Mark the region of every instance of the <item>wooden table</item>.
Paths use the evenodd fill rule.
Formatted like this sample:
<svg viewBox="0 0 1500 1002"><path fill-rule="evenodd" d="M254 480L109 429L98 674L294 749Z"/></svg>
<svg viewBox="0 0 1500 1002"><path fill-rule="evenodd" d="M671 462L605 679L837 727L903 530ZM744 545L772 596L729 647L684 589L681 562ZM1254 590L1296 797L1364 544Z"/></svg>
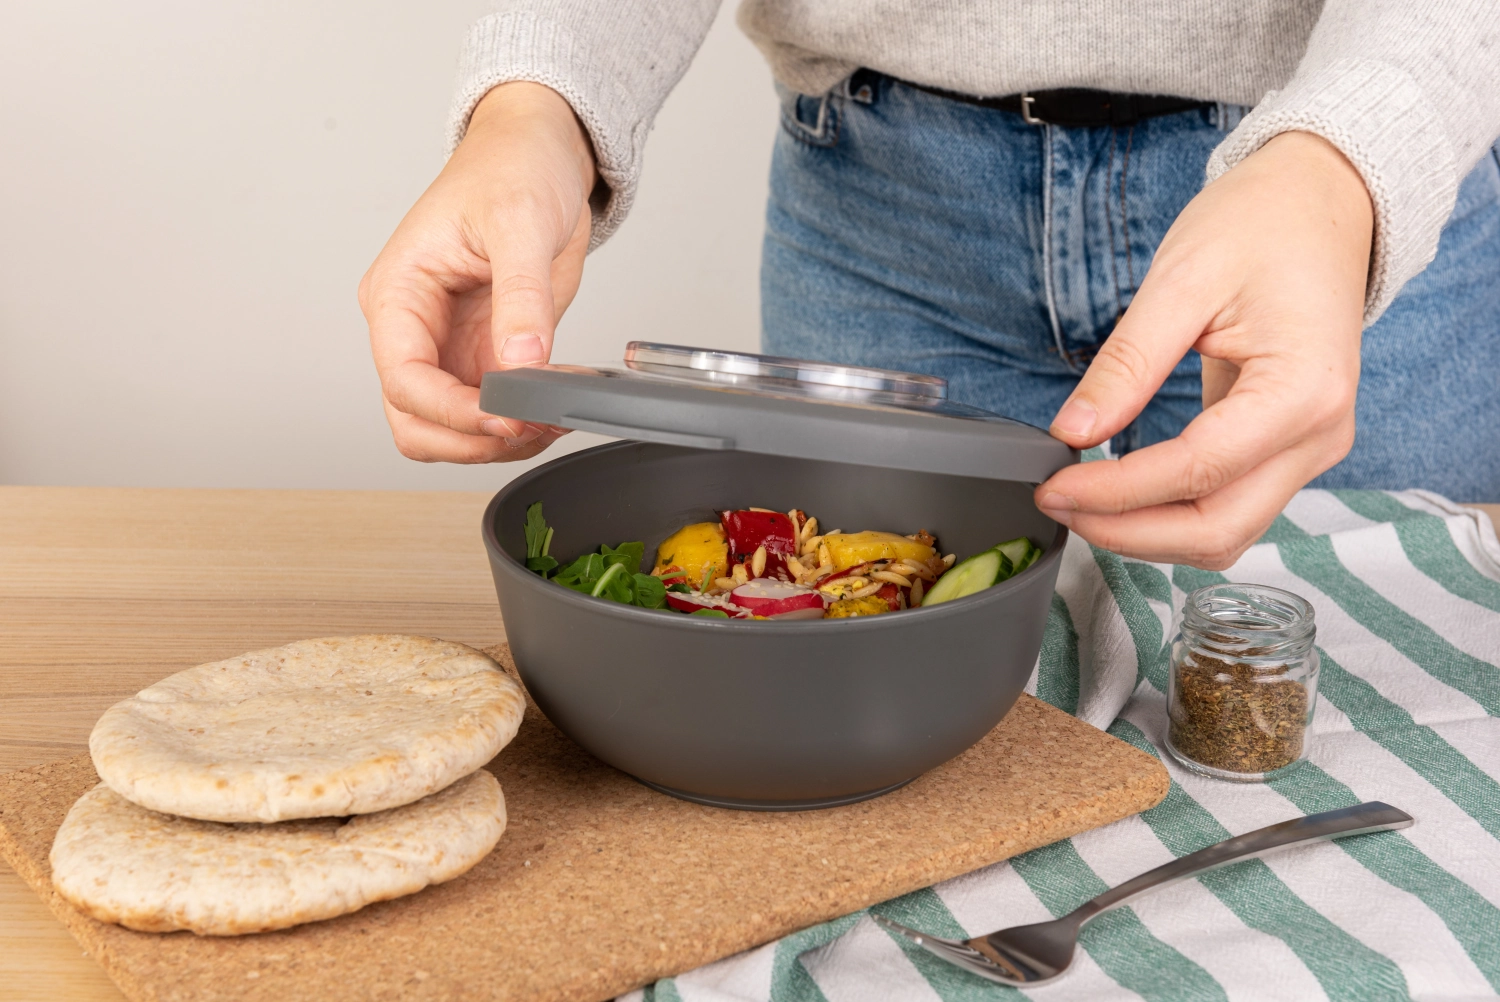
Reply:
<svg viewBox="0 0 1500 1002"><path fill-rule="evenodd" d="M429 633L482 647L505 639L477 529L487 494L302 491L213 491L0 487L0 772L81 753L94 720L107 706L172 672L251 649L311 636L374 632ZM0 994L14 1002L119 1002L124 998L28 888L0 863ZM1500 523L1500 505L1490 505L1490 517Z"/></svg>
<svg viewBox="0 0 1500 1002"><path fill-rule="evenodd" d="M483 647L505 639L479 531L486 493L152 490L0 487L0 771L79 754L96 718L107 706L184 667L305 637L374 632L426 633ZM123 996L18 877L0 862L0 997L16 1002L121 1002Z"/></svg>

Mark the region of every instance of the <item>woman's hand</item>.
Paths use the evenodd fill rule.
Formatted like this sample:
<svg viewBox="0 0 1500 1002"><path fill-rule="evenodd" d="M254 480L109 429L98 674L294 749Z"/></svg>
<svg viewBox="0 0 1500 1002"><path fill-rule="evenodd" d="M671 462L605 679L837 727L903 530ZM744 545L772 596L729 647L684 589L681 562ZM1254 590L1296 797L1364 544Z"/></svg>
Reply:
<svg viewBox="0 0 1500 1002"><path fill-rule="evenodd" d="M1034 496L1041 510L1101 547L1141 559L1227 568L1265 531L1297 490L1342 459L1352 446L1363 310L1372 236L1372 203L1357 171L1331 144L1309 132L1280 134L1194 198L1168 231L1132 304L1054 420L1051 434L1078 449L1099 445L1130 424L1189 348L1202 354L1204 411L1177 437L1113 460L1068 467L1038 487Z"/></svg>
<svg viewBox="0 0 1500 1002"><path fill-rule="evenodd" d="M360 283L359 300L368 324L387 417L399 451L417 460L477 463L531 458L564 431L491 416L479 411L479 384L484 371L548 361L556 323L578 290L590 232L589 198L597 179L590 141L567 102L548 87L519 81L494 88L476 107L466 136L439 176L408 213Z"/></svg>

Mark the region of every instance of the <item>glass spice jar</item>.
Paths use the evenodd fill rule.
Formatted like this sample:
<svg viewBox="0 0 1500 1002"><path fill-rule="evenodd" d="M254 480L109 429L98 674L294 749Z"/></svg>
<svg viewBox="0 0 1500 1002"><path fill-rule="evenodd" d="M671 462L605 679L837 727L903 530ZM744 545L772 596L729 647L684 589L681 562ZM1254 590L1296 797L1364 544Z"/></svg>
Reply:
<svg viewBox="0 0 1500 1002"><path fill-rule="evenodd" d="M1313 608L1305 599L1286 591L1263 585L1226 583L1199 588L1186 597L1180 630L1172 642L1168 692L1168 750L1182 765L1205 776L1238 781L1263 781L1276 778L1299 765L1307 758L1319 667Z"/></svg>

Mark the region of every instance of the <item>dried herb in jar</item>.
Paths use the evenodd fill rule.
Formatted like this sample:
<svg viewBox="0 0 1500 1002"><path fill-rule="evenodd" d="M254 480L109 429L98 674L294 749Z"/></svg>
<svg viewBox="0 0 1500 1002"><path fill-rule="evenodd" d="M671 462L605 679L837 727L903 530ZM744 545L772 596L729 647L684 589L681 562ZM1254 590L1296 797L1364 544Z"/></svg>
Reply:
<svg viewBox="0 0 1500 1002"><path fill-rule="evenodd" d="M1303 683L1287 677L1289 667L1223 660L1197 652L1175 664L1175 696L1169 708L1169 740L1178 752L1205 766L1238 773L1264 773L1287 766L1301 758L1308 714L1308 691Z"/></svg>

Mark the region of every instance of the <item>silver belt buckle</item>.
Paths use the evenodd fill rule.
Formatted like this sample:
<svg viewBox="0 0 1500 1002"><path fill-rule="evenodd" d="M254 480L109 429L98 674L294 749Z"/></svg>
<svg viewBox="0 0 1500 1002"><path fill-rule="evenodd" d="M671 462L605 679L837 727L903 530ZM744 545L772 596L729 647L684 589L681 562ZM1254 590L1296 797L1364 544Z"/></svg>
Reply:
<svg viewBox="0 0 1500 1002"><path fill-rule="evenodd" d="M1044 120L1036 117L1032 114L1031 109L1035 99L1032 95L1024 92L1020 95L1021 113L1024 121L1029 124L1036 125L1043 125L1047 124Z"/></svg>

